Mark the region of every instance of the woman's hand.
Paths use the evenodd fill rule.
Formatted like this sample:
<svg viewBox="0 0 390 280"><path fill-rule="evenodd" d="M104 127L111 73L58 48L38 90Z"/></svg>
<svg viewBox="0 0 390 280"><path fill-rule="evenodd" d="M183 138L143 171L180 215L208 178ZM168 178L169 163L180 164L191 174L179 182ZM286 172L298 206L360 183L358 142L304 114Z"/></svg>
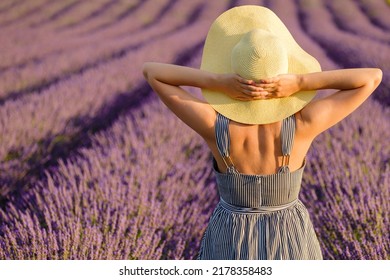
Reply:
<svg viewBox="0 0 390 280"><path fill-rule="evenodd" d="M263 99L267 98L268 92L259 86L253 81L245 79L236 74L220 74L218 80L218 89L225 93L228 96L234 99L245 101L249 101L254 100Z"/></svg>
<svg viewBox="0 0 390 280"><path fill-rule="evenodd" d="M282 74L275 77L270 78L261 80L259 83L255 84L256 86L261 88L267 92L267 98L280 98L287 97L301 90L302 79L300 75L290 74Z"/></svg>
<svg viewBox="0 0 390 280"><path fill-rule="evenodd" d="M221 89L225 94L234 99L245 101L257 100L262 99L281 98L289 96L300 90L301 83L301 79L299 75L289 74L284 74L274 77L258 81L248 80L243 78L236 74L220 74L220 81Z"/></svg>

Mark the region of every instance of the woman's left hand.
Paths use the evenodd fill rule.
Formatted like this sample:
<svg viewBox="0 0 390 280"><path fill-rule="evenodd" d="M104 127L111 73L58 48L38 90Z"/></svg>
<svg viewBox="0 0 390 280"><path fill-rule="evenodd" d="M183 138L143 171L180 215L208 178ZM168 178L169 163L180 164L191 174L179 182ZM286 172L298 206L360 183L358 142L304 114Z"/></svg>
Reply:
<svg viewBox="0 0 390 280"><path fill-rule="evenodd" d="M263 99L267 99L270 93L255 83L255 81L245 79L236 74L219 74L219 80L220 90L224 92L228 96L234 99L243 101L247 101Z"/></svg>

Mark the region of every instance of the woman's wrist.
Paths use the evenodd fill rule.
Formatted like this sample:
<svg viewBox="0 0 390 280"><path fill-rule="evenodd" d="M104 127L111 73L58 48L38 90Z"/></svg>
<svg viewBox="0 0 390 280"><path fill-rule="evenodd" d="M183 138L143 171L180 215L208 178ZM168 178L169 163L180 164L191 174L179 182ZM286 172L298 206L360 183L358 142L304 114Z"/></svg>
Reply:
<svg viewBox="0 0 390 280"><path fill-rule="evenodd" d="M205 81L205 88L215 91L220 91L224 92L229 86L228 82L228 78L227 74L221 74L209 72L207 74L207 78L203 81Z"/></svg>
<svg viewBox="0 0 390 280"><path fill-rule="evenodd" d="M298 91L307 90L307 79L305 75L301 74L297 74L297 79Z"/></svg>
<svg viewBox="0 0 390 280"><path fill-rule="evenodd" d="M211 72L207 72L207 78L205 79L205 83L204 88L206 88L210 90L221 90L222 87L223 89L223 78L222 74L213 73Z"/></svg>

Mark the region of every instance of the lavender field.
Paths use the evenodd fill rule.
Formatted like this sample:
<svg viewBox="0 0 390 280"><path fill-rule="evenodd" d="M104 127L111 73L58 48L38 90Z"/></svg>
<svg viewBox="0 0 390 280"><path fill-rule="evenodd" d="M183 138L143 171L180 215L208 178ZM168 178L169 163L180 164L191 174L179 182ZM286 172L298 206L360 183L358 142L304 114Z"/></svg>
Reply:
<svg viewBox="0 0 390 280"><path fill-rule="evenodd" d="M309 210L325 259L390 259L390 15L390 2L386 0L260 0L256 1L236 0L93 0L88 1L72 0L1 0L0 8L0 259L194 259L209 218L219 199L212 171L211 156L201 138L175 117L156 96L142 78L141 67L144 61L157 61L199 67L204 39L213 20L223 11L238 5L254 4L268 6L283 20L301 46L319 60L324 70L358 67L377 67L383 70L383 82L360 108L340 123L316 138L308 155L300 198Z"/></svg>

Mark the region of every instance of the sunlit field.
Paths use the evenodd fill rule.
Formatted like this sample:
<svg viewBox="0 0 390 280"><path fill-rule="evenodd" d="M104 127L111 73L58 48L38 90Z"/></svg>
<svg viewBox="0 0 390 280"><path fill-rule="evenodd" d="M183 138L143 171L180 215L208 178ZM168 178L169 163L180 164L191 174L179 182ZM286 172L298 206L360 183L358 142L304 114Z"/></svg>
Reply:
<svg viewBox="0 0 390 280"><path fill-rule="evenodd" d="M136 259L143 260L174 259L195 259L209 218L219 199L212 171L212 158L204 141L172 114L151 90L143 78L141 70L144 61L155 61L199 67L205 38L211 24L218 15L231 7L249 4L264 5L273 10L284 22L300 45L320 62L323 70L360 67L379 67L384 74L382 83L361 107L341 122L316 138L308 154L300 198L309 210L325 259L390 259L390 143L390 3L386 0L272 0L268 1L148 0L99 0L93 1L1 0L0 8L0 259ZM192 89L195 95L201 95L198 89Z"/></svg>

